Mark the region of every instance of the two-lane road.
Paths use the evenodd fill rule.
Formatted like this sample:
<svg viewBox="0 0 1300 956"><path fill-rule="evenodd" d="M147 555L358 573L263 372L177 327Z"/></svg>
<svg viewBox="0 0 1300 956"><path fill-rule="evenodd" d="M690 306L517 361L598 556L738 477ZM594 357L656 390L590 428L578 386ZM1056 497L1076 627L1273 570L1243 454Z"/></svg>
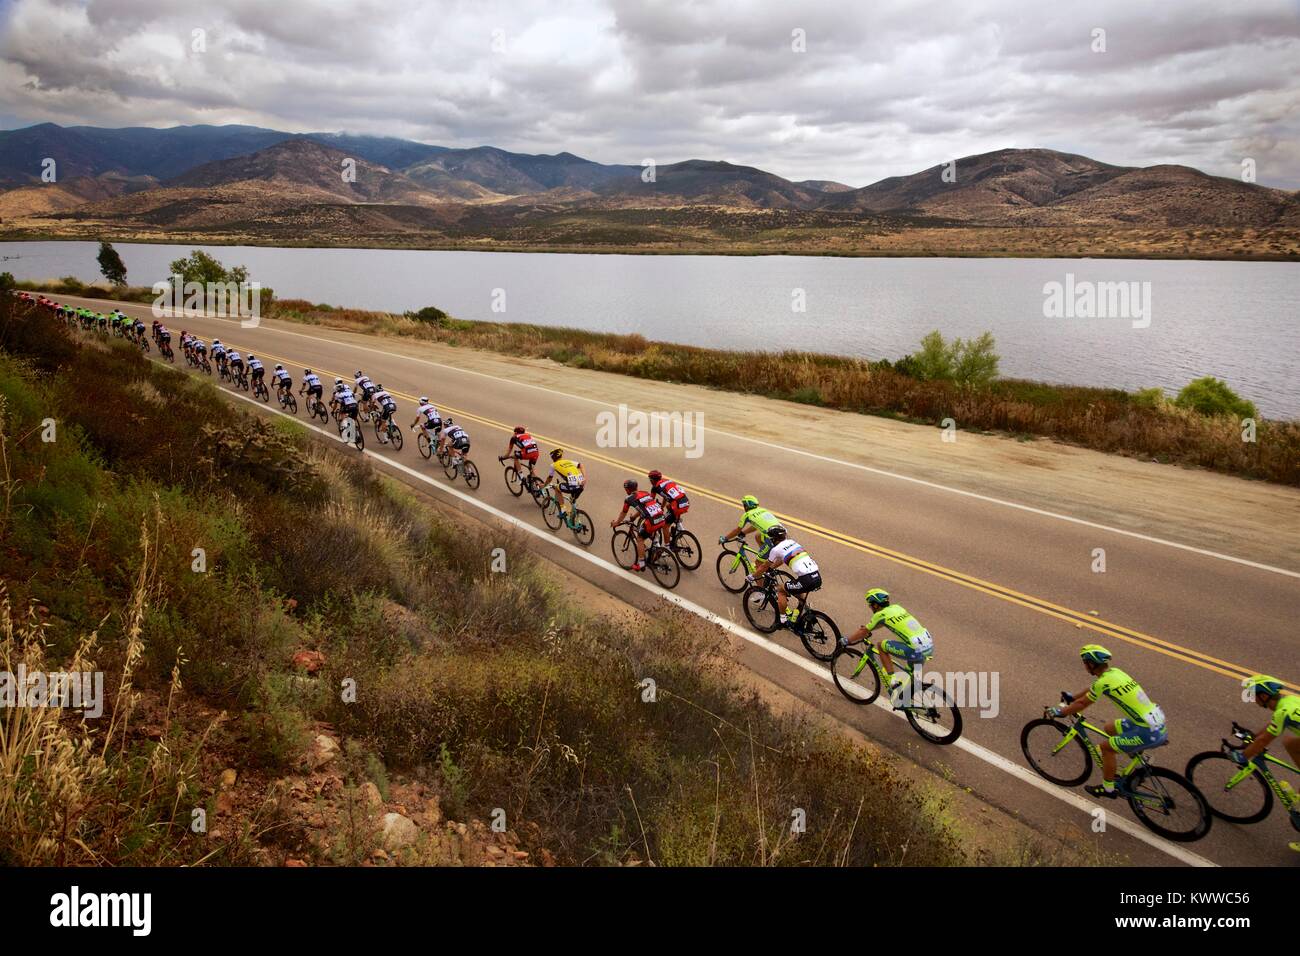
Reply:
<svg viewBox="0 0 1300 956"><path fill-rule="evenodd" d="M1076 655L1081 643L1101 642L1167 711L1171 744L1155 752L1156 763L1181 771L1192 753L1215 748L1234 720L1263 727L1268 715L1241 700L1240 677L1263 670L1296 685L1300 678L1293 624L1300 616L1300 576L1297 572L1161 543L882 474L863 465L906 474L907 462L883 463L869 458L873 418L852 419L864 439L860 461L822 456L792 429L787 447L711 429L699 458L678 449L599 447L597 415L625 402L625 380L611 374L603 401L513 381L506 357L493 372L461 370L447 350L273 321L246 330L236 321L188 316L167 323L257 354L270 368L282 361L298 383L307 365L328 381L363 369L399 397L402 427L414 416L414 397L425 393L469 428L484 481L474 497L524 521L541 524L535 505L506 493L496 462L513 424L526 424L548 449L559 444L586 466L590 482L581 503L598 525L592 554L609 560L607 522L618 512L622 480L657 467L689 488L693 504L688 523L706 546L701 570L684 576L677 595L744 624L737 599L720 589L713 572L716 535L736 525L739 496L751 492L780 516L820 564L826 584L814 601L847 633L864 619L863 590L881 585L922 620L937 639L932 671L982 673L998 695L987 717L968 705L964 736L983 752L927 746L903 723L874 708L852 708L823 678L754 644L741 654L745 664L926 767L934 768L1043 829L1059 833L1066 822L1104 851L1124 854L1136 862L1175 863L1165 849L1113 826L1095 834L1089 813L1009 772L1006 763L1025 766L1018 742L1021 727L1064 689L1078 691L1089 683ZM1208 838L1187 848L1218 863L1292 865L1300 858L1285 846L1295 835L1278 810L1253 828L1216 823ZM424 462L410 440L395 460L446 485L437 462ZM616 590L623 585L590 564L560 555L558 560ZM151 322L150 307L123 303L122 310ZM1133 820L1126 806L1109 804L1110 817ZM1104 702L1093 708L1094 719L1112 719ZM366 450L393 456L369 435ZM1098 548L1105 550L1105 571L1095 569ZM787 633L773 641L799 651Z"/></svg>

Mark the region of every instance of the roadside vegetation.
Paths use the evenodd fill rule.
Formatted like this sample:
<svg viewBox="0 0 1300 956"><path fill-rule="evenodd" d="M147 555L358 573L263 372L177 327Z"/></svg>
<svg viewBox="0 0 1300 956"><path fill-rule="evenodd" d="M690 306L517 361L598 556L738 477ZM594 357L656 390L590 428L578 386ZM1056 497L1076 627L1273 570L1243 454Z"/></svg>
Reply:
<svg viewBox="0 0 1300 956"><path fill-rule="evenodd" d="M738 679L718 631L667 607L645 623L584 610L521 544L429 509L349 452L321 445L292 423L271 422L231 407L211 385L151 363L123 343L82 336L12 307L6 295L0 317L0 670L102 670L109 695L103 718L89 721L54 709L0 708L0 865L448 863L448 820L488 820L501 810L524 856L583 863L924 865L1067 862L1031 841L1000 851L975 851L940 791L906 781L884 757L807 718L774 710ZM398 849L385 836L397 811L417 819ZM412 793L428 794L439 810L413 812ZM206 833L194 832L196 807L208 813ZM506 571L492 570L496 548L504 548Z"/></svg>
<svg viewBox="0 0 1300 956"><path fill-rule="evenodd" d="M1300 486L1300 421L1261 419L1254 404L1234 394L1225 382L1209 377L1193 380L1173 399L1157 388L1136 391L1060 385L999 377L994 338L988 333L971 340L945 339L938 330L924 336L917 351L896 361L869 361L809 352L735 352L653 341L636 334L626 335L514 323L458 320L435 306L398 314L336 307L297 299L276 300L263 315L343 330L401 336L519 356L547 359L569 366L713 388L938 426L950 418L965 429L1057 440L1096 450L1161 462L1201 467L1241 477ZM146 287L101 288L66 278L54 284L18 283L20 289L152 303L156 296ZM189 260L177 260L174 271Z"/></svg>

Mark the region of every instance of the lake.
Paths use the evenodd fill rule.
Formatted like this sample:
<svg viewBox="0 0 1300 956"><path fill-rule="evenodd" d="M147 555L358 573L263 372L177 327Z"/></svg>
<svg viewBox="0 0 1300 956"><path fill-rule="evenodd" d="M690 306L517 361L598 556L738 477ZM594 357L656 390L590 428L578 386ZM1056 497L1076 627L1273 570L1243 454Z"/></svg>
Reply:
<svg viewBox="0 0 1300 956"><path fill-rule="evenodd" d="M1288 263L1116 260L660 256L202 246L227 265L246 265L250 278L275 289L276 295L367 309L400 311L435 305L460 318L531 323L643 335L655 339L726 349L802 349L874 359L902 357L930 330L966 337L993 332L1004 376L1131 389L1158 386L1174 392L1195 376L1217 375L1271 417L1300 417L1300 267ZM20 257L0 264L23 280L73 275L86 282L99 278L93 242L0 242L0 255ZM196 246L137 245L116 243L134 285L166 280L168 263ZM1051 307L1053 285L1068 300L1064 309Z"/></svg>

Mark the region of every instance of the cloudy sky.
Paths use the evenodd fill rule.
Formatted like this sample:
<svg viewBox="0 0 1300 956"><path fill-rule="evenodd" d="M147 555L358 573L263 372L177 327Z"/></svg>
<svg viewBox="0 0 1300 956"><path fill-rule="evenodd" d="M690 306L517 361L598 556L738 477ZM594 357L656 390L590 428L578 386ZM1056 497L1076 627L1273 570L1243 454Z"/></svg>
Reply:
<svg viewBox="0 0 1300 956"><path fill-rule="evenodd" d="M1300 189L1300 0L1057 3L941 0L797 0L549 0L543 3L457 0L0 0L0 129L47 121L105 126L245 123L295 131L337 130L395 135L452 146L489 144L526 152L569 151L604 162L674 161L699 157L756 165L793 179L824 178L860 185L999 147L1050 147L1120 164L1186 163L1219 175L1239 176L1243 159L1252 158L1261 184Z"/></svg>

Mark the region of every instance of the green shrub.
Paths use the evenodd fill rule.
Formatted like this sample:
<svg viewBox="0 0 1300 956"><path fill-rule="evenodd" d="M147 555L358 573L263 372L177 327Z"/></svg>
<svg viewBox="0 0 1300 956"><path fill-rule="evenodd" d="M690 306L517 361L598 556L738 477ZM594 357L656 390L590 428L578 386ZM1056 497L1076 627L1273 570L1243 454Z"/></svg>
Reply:
<svg viewBox="0 0 1300 956"><path fill-rule="evenodd" d="M1212 377L1204 377L1193 380L1182 389L1173 403L1177 406L1190 409L1206 416L1231 416L1237 418L1258 418L1258 413L1254 404L1240 397L1222 380Z"/></svg>

